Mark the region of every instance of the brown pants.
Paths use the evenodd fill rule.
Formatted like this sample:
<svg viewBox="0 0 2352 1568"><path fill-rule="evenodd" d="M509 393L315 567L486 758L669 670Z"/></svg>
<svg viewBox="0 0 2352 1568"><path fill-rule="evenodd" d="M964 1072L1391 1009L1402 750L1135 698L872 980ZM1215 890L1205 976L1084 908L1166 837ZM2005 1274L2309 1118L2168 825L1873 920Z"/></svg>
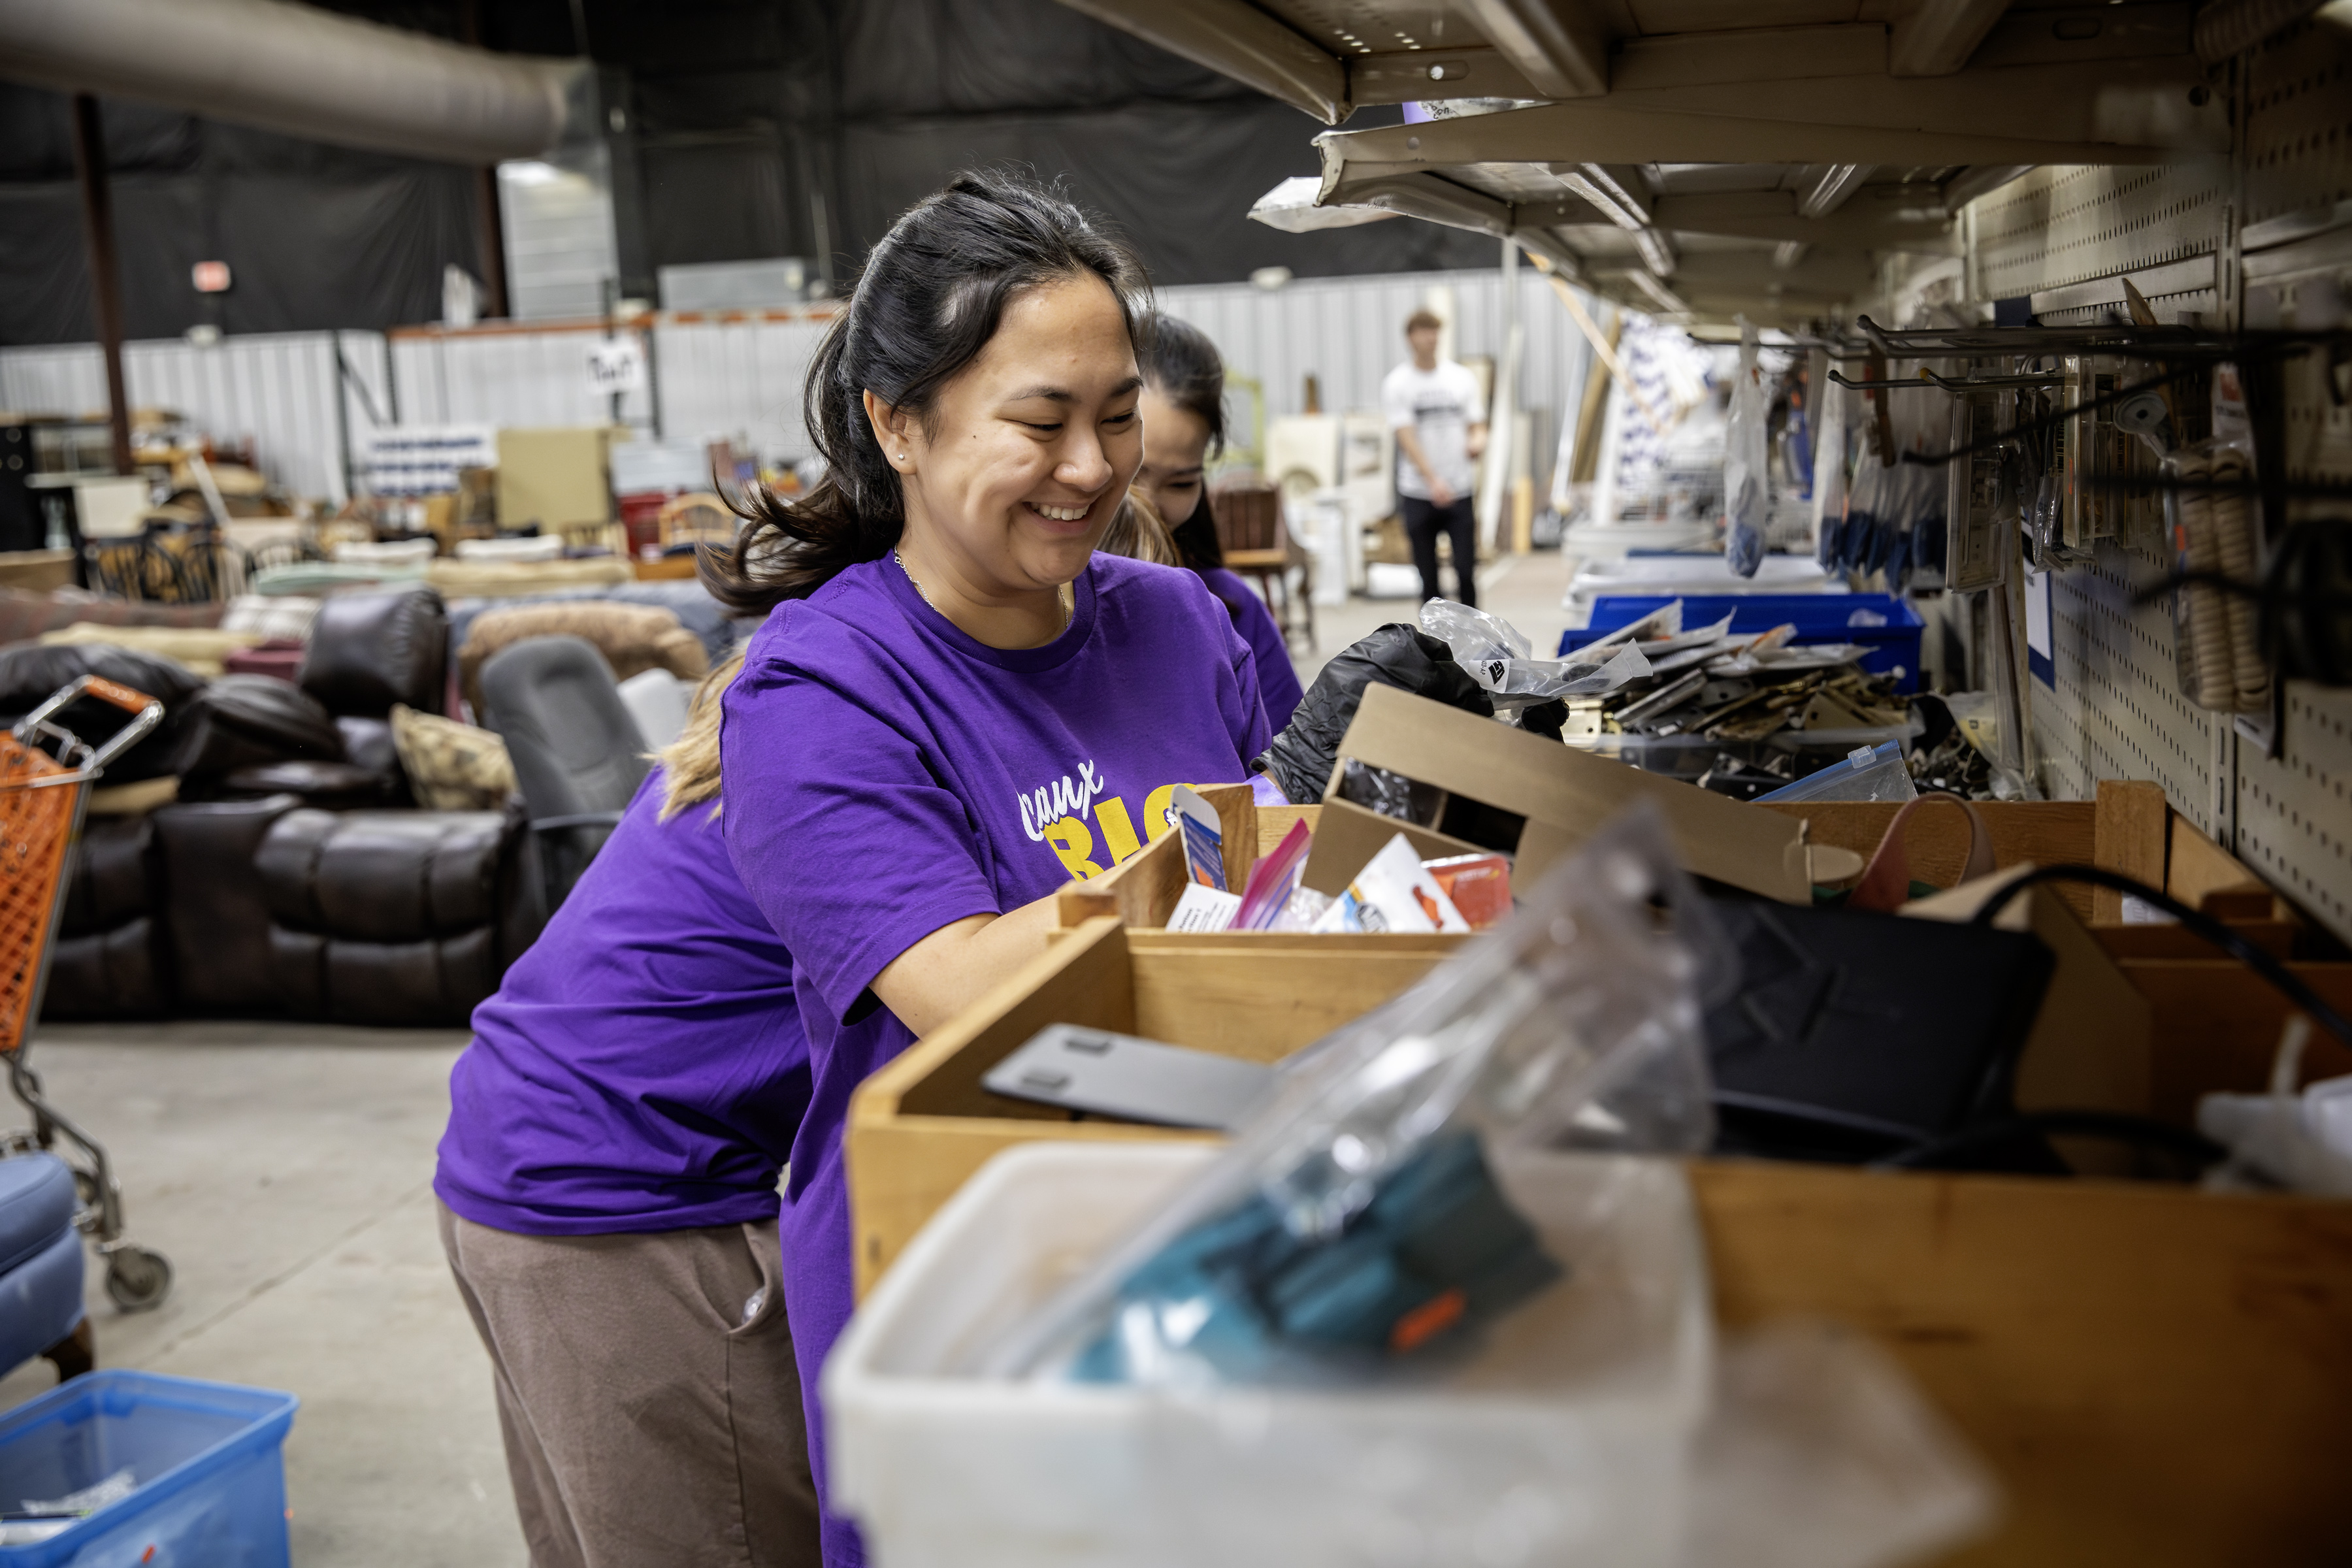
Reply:
<svg viewBox="0 0 2352 1568"><path fill-rule="evenodd" d="M651 1234L562 1237L518 1235L478 1226L439 1206L440 1236L464 1300L490 1356L512 1486L534 1568L819 1568L818 1510L809 1464L799 1382L784 1310L776 1221Z"/></svg>

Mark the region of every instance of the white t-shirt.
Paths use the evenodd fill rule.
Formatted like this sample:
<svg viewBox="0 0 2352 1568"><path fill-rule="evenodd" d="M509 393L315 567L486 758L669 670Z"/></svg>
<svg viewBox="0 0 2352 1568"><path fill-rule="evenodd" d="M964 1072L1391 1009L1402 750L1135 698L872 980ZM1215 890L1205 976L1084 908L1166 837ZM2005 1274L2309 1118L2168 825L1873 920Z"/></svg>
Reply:
<svg viewBox="0 0 2352 1568"><path fill-rule="evenodd" d="M1476 470L1468 450L1468 427L1486 421L1484 402L1476 377L1458 363L1441 360L1428 372L1420 371L1410 360L1389 372L1381 385L1383 413L1391 430L1412 427L1432 471L1459 498L1472 493ZM1406 497L1430 500L1430 487L1420 468L1400 450L1398 457L1398 490Z"/></svg>

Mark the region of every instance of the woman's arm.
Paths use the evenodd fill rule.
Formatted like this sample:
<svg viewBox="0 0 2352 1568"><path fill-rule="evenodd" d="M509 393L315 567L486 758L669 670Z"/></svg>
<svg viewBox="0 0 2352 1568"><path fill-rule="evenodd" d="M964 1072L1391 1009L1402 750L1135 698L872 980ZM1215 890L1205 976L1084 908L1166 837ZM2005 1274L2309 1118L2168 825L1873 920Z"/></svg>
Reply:
<svg viewBox="0 0 2352 1568"><path fill-rule="evenodd" d="M882 970L871 984L877 998L919 1038L944 1024L1026 962L1045 951L1045 933L1055 928L1056 891L1004 914L970 916L938 930L908 948Z"/></svg>

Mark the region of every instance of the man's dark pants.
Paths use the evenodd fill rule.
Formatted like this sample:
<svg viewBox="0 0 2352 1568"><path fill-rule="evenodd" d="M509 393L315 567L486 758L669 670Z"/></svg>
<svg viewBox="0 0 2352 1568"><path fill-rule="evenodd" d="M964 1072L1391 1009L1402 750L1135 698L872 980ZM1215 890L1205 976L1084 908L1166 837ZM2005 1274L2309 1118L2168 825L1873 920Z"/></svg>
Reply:
<svg viewBox="0 0 2352 1568"><path fill-rule="evenodd" d="M1475 523L1471 496L1462 495L1442 509L1424 498L1401 497L1403 521L1421 581L1423 602L1441 596L1437 542L1441 531L1449 535L1460 603L1475 607Z"/></svg>

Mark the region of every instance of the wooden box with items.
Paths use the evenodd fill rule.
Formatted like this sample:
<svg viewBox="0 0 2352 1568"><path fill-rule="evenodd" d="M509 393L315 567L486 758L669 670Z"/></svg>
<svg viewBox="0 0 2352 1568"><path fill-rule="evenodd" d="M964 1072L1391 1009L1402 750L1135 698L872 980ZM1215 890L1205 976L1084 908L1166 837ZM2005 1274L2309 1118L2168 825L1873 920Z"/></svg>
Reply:
<svg viewBox="0 0 2352 1568"><path fill-rule="evenodd" d="M1626 806L1645 803L1679 859L1710 889L1694 946L1713 1131L1687 1169L1722 1331L1801 1315L1861 1330L1906 1370L1996 1477L2006 1510L1965 1561L2052 1564L2120 1552L2144 1562L2326 1562L2336 1536L2327 1456L2352 1436L2338 1322L2352 1290L2352 1191L2260 1192L2242 1147L2224 1192L2153 1180L2214 1162L2217 1105L2263 1091L2284 1020L2352 1005L2352 964L2288 965L2300 1003L2233 962L2169 956L2194 931L2147 923L2150 907L2054 880L2009 889L2034 863L2121 870L2268 952L2294 945L2291 912L2254 900L2245 870L2138 786L2110 786L2097 804L1918 807L1834 802L1761 811L1376 686L1365 694L1319 807L1255 807L1244 788L1206 790L1233 883L1301 828L1313 836L1301 885L1342 888L1387 833L1429 861L1453 851L1507 854L1521 903L1580 872ZM998 1152L1048 1138L1110 1147L1250 1130L1299 1077L1525 931L1524 920L1490 937L1160 930L1188 881L1180 827L1110 874L1064 892L1064 931L1047 953L870 1078L855 1097L845 1137L859 1290L871 1290L935 1212ZM2278 1070L2279 1094L2352 1068L2352 1041L2317 1037ZM1222 1112L1185 1111L1185 1072L1150 1053L1234 1063ZM1896 875L1900 911L1837 907L1829 881L1883 885ZM1349 773L1381 785L1370 806L1348 795ZM2212 988L2211 1006L2182 1005L2184 985ZM2144 1506L2154 1477L2167 1506Z"/></svg>

